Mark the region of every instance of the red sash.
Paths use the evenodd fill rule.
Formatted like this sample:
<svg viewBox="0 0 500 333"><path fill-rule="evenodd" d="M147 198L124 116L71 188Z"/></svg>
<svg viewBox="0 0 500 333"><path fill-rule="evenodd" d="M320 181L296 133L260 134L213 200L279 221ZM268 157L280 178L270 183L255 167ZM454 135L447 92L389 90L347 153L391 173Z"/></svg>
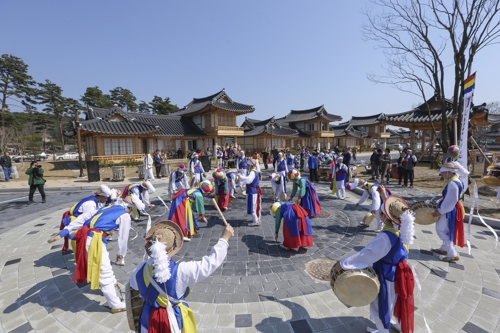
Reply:
<svg viewBox="0 0 500 333"><path fill-rule="evenodd" d="M456 210L455 229L454 240L454 244L459 246L463 248L465 244L464 237L464 209L461 202L459 200L456 205Z"/></svg>
<svg viewBox="0 0 500 333"><path fill-rule="evenodd" d="M394 287L397 298L394 308L394 316L398 319L401 324L401 333L407 333L414 332L414 299L413 295L414 289L414 277L410 267L405 261L402 261L397 264L396 271L396 275Z"/></svg>
<svg viewBox="0 0 500 333"><path fill-rule="evenodd" d="M151 313L149 317L148 324L148 333L171 333L171 329L166 308L160 307L161 308L154 309Z"/></svg>

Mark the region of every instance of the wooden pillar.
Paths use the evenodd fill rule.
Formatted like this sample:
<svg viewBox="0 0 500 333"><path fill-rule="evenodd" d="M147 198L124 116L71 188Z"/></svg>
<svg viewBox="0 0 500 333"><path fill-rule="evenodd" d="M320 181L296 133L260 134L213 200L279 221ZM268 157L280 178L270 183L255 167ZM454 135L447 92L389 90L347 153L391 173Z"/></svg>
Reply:
<svg viewBox="0 0 500 333"><path fill-rule="evenodd" d="M425 146L427 130L422 130L421 147L421 151L424 152L426 150L426 146Z"/></svg>
<svg viewBox="0 0 500 333"><path fill-rule="evenodd" d="M415 129L416 128L412 127L410 129L410 146L412 150L415 150Z"/></svg>
<svg viewBox="0 0 500 333"><path fill-rule="evenodd" d="M434 148L435 142L434 144L435 138L435 134L433 130L431 130L430 147L430 153L433 154L434 152Z"/></svg>

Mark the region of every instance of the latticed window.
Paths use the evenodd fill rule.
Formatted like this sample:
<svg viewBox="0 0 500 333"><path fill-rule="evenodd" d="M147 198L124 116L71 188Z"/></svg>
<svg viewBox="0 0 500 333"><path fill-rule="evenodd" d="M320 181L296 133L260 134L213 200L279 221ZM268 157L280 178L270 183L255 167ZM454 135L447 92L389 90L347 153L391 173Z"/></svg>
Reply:
<svg viewBox="0 0 500 333"><path fill-rule="evenodd" d="M221 126L235 126L236 117L232 115L218 115L218 125Z"/></svg>
<svg viewBox="0 0 500 333"><path fill-rule="evenodd" d="M107 155L111 155L111 140L109 139L104 139L104 154Z"/></svg>
<svg viewBox="0 0 500 333"><path fill-rule="evenodd" d="M133 154L133 141L130 137L129 140L128 138L126 142L127 144L127 153L129 154Z"/></svg>
<svg viewBox="0 0 500 333"><path fill-rule="evenodd" d="M120 154L119 149L119 139L112 139L111 141L112 151L112 155L118 155Z"/></svg>
<svg viewBox="0 0 500 333"><path fill-rule="evenodd" d="M122 155L127 154L127 152L126 147L127 149L126 143L126 139L120 139L120 154Z"/></svg>

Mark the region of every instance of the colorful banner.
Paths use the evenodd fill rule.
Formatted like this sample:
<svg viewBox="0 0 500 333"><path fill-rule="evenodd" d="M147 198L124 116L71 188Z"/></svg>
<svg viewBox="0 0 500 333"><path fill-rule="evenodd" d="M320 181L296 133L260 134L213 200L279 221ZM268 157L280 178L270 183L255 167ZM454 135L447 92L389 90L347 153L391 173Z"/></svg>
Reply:
<svg viewBox="0 0 500 333"><path fill-rule="evenodd" d="M468 136L469 118L472 108L472 104L475 86L475 73L467 78L464 82L463 110L459 145L459 155L457 161L468 171L467 161L468 163L467 151L468 153ZM468 178L464 179L460 179L464 182L464 188L468 188Z"/></svg>

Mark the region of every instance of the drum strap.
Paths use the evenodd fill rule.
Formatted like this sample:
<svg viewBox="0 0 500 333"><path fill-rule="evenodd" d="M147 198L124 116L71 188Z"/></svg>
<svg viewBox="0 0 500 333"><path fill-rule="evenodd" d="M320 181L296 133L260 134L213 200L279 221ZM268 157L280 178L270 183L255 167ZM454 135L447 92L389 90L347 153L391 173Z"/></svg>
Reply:
<svg viewBox="0 0 500 333"><path fill-rule="evenodd" d="M151 284L152 284L155 289L163 296L164 296L167 301L166 309L168 316L169 323L173 333L181 333L181 331L177 322L175 314L171 303L168 299L168 295L166 293L157 283L151 275L150 271L148 267L145 267L146 272Z"/></svg>

